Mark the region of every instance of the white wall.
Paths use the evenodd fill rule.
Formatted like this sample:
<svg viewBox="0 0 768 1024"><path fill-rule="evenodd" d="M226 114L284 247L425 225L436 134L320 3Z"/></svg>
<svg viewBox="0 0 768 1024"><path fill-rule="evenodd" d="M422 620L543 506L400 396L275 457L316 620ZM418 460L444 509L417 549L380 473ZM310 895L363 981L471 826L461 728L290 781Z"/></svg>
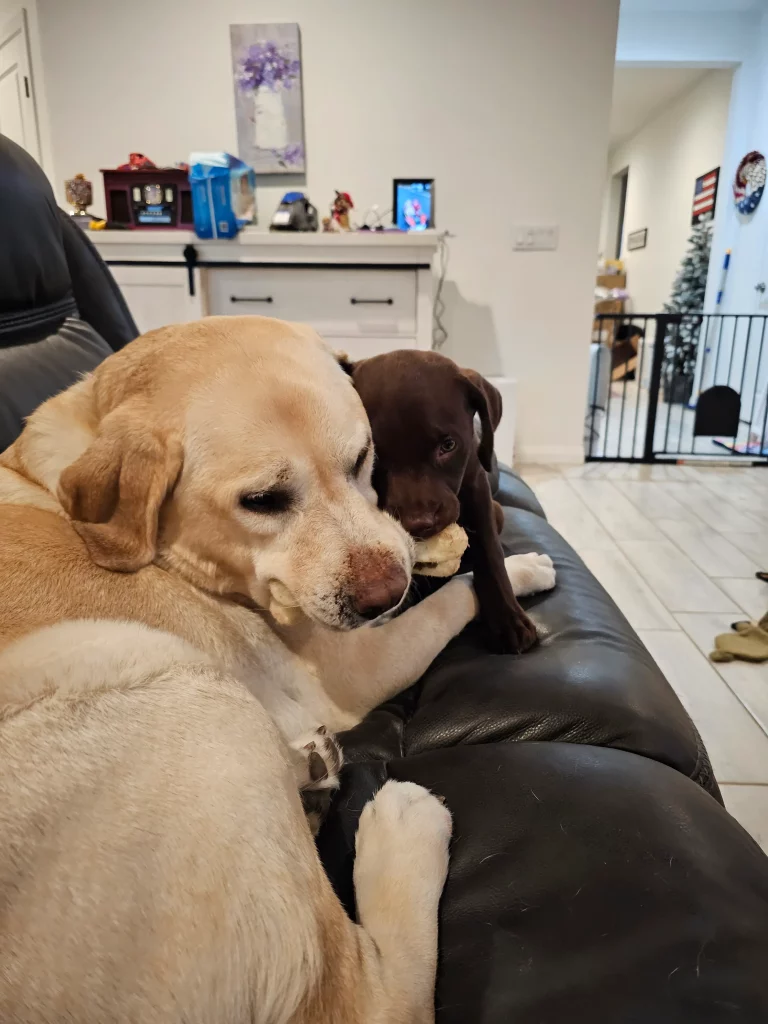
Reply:
<svg viewBox="0 0 768 1024"><path fill-rule="evenodd" d="M732 259L722 309L730 313L765 313L768 309L753 288L756 283L766 277L766 243L768 239L768 202L764 200L753 216L745 217L738 213L732 201L731 188L738 164L747 152L757 149L768 155L768 13L750 39L750 46L734 76L734 84L724 162L729 201L718 208L718 217L715 227L714 246L719 258L728 247L732 250ZM711 275L708 299L711 306L720 280L718 273Z"/></svg>
<svg viewBox="0 0 768 1024"><path fill-rule="evenodd" d="M448 354L487 373L504 372L519 378L518 453L525 459L579 458L586 383L592 285L606 150L618 0L489 0L479 5L460 0L391 0L376 4L359 0L216 0L135 0L130 4L101 0L38 0L53 142L53 173L60 197L62 180L80 171L99 183L99 168L118 165L135 149L162 163L186 158L191 149L236 149L229 43L229 23L298 21L303 41L308 194L324 210L335 188L349 190L360 210L375 202L389 206L392 178L411 174L436 177L436 222L454 233L447 289ZM560 248L554 253L512 253L512 224L559 224ZM261 183L258 203L263 223L285 189L302 181L275 178Z"/></svg>
<svg viewBox="0 0 768 1024"><path fill-rule="evenodd" d="M610 153L608 182L620 169L629 168L622 251L633 308L636 312L651 313L660 311L668 298L691 232L691 210L696 177L721 165L724 149L731 88L732 72L725 70L705 72L696 84L659 113L633 137ZM646 248L630 251L626 248L626 234L642 228L649 229ZM720 187L727 189L728 183L725 179Z"/></svg>
<svg viewBox="0 0 768 1024"><path fill-rule="evenodd" d="M741 63L735 74L723 166L725 176L723 202L718 204L713 241L714 258L710 268L706 308L712 311L720 283L723 253L729 248L732 254L720 311L729 314L768 314L768 293L755 291L755 284L768 282L768 197L764 197L756 212L750 216L740 214L733 203L731 187L738 165L745 154L756 148L768 156L768 13L764 13L752 33ZM714 347L701 362L703 387L713 383L729 383L742 393L742 416L750 417L752 410L764 402L768 386L768 346L762 344L758 333L749 329L749 321L740 321L732 354L730 344L731 330L725 330L718 360ZM743 383L741 369L746 364Z"/></svg>

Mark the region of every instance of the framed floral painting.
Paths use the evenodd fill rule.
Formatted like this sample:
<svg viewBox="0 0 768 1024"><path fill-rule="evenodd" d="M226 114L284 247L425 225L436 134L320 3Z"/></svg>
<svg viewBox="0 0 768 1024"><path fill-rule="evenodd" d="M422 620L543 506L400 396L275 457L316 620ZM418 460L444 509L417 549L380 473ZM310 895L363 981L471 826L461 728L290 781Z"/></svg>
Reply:
<svg viewBox="0 0 768 1024"><path fill-rule="evenodd" d="M238 147L238 156L260 174L301 173L305 171L305 161L300 36L298 23L281 24L230 25Z"/></svg>

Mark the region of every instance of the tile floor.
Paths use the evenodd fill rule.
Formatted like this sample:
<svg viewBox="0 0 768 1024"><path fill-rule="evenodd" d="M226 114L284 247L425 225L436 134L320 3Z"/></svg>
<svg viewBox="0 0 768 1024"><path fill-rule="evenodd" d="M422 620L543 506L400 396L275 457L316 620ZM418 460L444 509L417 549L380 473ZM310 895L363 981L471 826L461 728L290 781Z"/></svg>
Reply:
<svg viewBox="0 0 768 1024"><path fill-rule="evenodd" d="M706 659L716 633L728 631L731 622L739 618L760 618L768 609L768 585L755 579L756 570L768 570L768 468L591 463L581 467L518 467L536 492L553 526L569 541L613 597L660 666L694 720L708 748L728 808L768 852L768 664L754 665L739 662L715 664Z"/></svg>

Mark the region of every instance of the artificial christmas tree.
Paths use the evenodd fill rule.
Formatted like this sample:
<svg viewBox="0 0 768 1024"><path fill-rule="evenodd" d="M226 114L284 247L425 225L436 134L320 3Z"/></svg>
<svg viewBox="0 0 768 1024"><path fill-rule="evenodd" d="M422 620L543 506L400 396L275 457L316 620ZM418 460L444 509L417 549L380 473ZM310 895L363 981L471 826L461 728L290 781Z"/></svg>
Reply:
<svg viewBox="0 0 768 1024"><path fill-rule="evenodd" d="M695 225L688 241L689 247L675 280L669 302L664 305L664 312L684 314L679 321L669 325L664 341L665 349L665 359L663 375L665 400L670 404L687 404L692 394L698 344L703 320L702 315L710 257L712 221L708 218L700 221Z"/></svg>

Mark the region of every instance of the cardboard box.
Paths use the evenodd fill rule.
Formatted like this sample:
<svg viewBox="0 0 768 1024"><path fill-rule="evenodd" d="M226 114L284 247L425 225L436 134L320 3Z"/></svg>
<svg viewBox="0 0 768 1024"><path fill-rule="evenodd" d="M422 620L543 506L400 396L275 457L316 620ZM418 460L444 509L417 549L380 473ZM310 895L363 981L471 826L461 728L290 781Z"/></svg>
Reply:
<svg viewBox="0 0 768 1024"><path fill-rule="evenodd" d="M610 299L606 300L602 300L595 303L595 314L620 314L623 312L624 302L623 300L615 299Z"/></svg>
<svg viewBox="0 0 768 1024"><path fill-rule="evenodd" d="M597 276L596 281L597 286L611 289L616 288L624 289L626 286L626 274L619 273L613 274L602 274Z"/></svg>

